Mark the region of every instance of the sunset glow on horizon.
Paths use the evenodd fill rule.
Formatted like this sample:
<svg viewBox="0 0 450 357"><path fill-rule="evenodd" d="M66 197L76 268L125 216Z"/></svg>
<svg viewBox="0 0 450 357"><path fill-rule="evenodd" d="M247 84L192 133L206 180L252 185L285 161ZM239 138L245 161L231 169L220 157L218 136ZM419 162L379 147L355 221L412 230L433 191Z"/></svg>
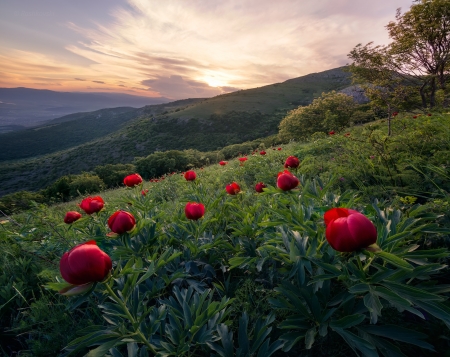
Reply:
<svg viewBox="0 0 450 357"><path fill-rule="evenodd" d="M279 1L263 0L193 1L171 0L162 2L143 0L99 0L92 2L84 0L71 3L54 0L35 1L31 0L5 0L0 6L0 87L23 87L61 91L106 92L118 92L143 96L177 99L199 97L209 97L237 90L257 87L345 65L349 62L347 55L355 45L372 41L376 44L387 44L389 40L385 26L394 19L397 7L406 12L412 4L411 0L384 0L369 2L357 0Z"/></svg>

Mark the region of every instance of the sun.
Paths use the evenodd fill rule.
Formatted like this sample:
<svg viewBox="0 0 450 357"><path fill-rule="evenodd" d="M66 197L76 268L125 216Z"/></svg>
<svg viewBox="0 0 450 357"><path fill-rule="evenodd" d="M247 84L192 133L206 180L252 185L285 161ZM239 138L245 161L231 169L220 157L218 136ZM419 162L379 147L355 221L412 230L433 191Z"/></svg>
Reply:
<svg viewBox="0 0 450 357"><path fill-rule="evenodd" d="M219 87L226 86L226 83L218 78L214 76L207 76L203 78L203 81L207 83L210 87Z"/></svg>

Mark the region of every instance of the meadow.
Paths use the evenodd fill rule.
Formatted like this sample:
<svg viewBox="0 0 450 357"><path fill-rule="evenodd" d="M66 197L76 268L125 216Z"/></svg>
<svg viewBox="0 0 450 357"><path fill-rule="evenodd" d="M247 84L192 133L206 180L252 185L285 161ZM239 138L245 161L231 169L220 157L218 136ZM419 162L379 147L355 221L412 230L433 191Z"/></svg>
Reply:
<svg viewBox="0 0 450 357"><path fill-rule="evenodd" d="M50 206L36 204L30 211L3 218L0 225L1 268L0 295L0 347L6 357L18 352L23 356L265 356L447 356L449 349L450 307L449 303L450 189L450 114L434 112L430 115L399 114L392 122L392 136L387 136L386 120L379 120L331 134L316 133L306 142L291 142L270 147L262 143L219 166L218 162L195 168L196 180L187 182L182 172L167 172L155 182L145 181L136 187L108 190L91 196L101 196L106 204L100 212L87 215L77 206L83 198ZM113 270L101 281L93 281L82 288L79 295L65 296L57 292L74 289L60 276L59 263L65 251L92 240L111 258ZM376 226L378 247L366 246L347 252L336 251L329 243L324 215L334 208L344 208L359 211ZM107 221L119 209L134 215L136 226L130 232L112 234ZM298 187L288 190L277 188L277 174L287 169L300 180ZM197 220L188 219L184 209L189 202L203 203L205 215ZM62 222L67 211L80 211L83 217L69 225ZM299 168L284 168L288 156L300 158ZM230 196L225 187L234 181L241 187L238 193ZM255 192L255 185L261 181L267 186L262 193Z"/></svg>

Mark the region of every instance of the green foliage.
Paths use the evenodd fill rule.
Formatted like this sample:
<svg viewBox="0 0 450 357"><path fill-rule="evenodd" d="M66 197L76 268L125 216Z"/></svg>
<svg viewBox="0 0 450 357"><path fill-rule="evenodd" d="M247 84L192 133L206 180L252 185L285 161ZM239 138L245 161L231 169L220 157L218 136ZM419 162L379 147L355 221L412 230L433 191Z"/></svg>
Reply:
<svg viewBox="0 0 450 357"><path fill-rule="evenodd" d="M208 154L192 150L161 153L150 158L170 172L173 164L198 165L205 163L204 170L197 170L197 181L189 182L179 175L167 175L164 181L142 183L148 194L142 197L140 188L121 188L100 193L106 203L104 210L68 225L62 223L65 211L76 209L79 200L48 207L35 206L32 211L4 219L0 226L0 247L5 253L0 261L0 269L5 272L1 282L1 348L5 351L16 350L25 355L57 355L62 345L66 346L60 354L64 356L261 356L284 356L421 355L427 357L445 354L450 347L447 336L450 323L448 276L450 237L448 152L450 148L448 115L435 115L416 120L401 114L393 122L393 135L388 137L381 121L349 129L349 136L316 134L310 143L291 143L272 151L264 141L254 141L249 148L265 147L267 155L249 155L243 166L234 158L225 166L205 164L222 157L219 151ZM92 239L114 260L111 278L93 285L91 291L77 297L65 298L41 287L60 288L58 263L62 253L77 244ZM350 253L335 252L326 241L323 213L334 207L348 207L362 212L376 225L381 251L363 250ZM295 190L286 193L276 189L276 178L287 156L296 154L301 160L301 166L293 172L302 184ZM133 232L114 237L108 236L107 218L118 209L125 209L136 217L137 225ZM184 215L185 203L202 202L206 208L205 218L190 222ZM224 187L233 180L239 183L242 192L235 196L227 196ZM267 184L265 192L256 195L253 185L260 180Z"/></svg>
<svg viewBox="0 0 450 357"><path fill-rule="evenodd" d="M356 79L366 84L366 94L387 109L388 117L395 108L411 107L418 98L416 105L420 105L424 108L437 106L440 99L436 98L438 89L444 92L437 95L445 97L445 90L448 79L448 72L450 45L448 41L450 33L448 25L450 18L450 3L445 0L425 0L415 2L408 11L402 14L398 9L395 21L391 21L386 27L392 42L387 46L373 46L371 42L364 46L358 45L350 52L349 56L354 62L350 68Z"/></svg>
<svg viewBox="0 0 450 357"><path fill-rule="evenodd" d="M341 130L345 127L349 126L352 122L352 116L357 109L357 105L351 96L333 91L328 93L322 93L321 97L316 99L309 105L304 107L300 107L292 111L284 118L280 124L280 128L279 135L281 139L285 141L291 139L305 139L315 132L327 132L331 130ZM357 120L361 120L363 114L359 114Z"/></svg>
<svg viewBox="0 0 450 357"><path fill-rule="evenodd" d="M44 190L46 196L48 200L65 201L78 196L98 192L105 188L105 185L99 176L88 173L84 173L79 175L73 175L63 176Z"/></svg>
<svg viewBox="0 0 450 357"><path fill-rule="evenodd" d="M107 164L107 165L95 167L94 171L97 176L103 181L107 188L111 188L121 186L123 183L123 179L128 175L132 174L136 172L136 167L132 164Z"/></svg>
<svg viewBox="0 0 450 357"><path fill-rule="evenodd" d="M136 170L145 178L151 178L163 176L165 174L175 171L184 171L194 167L196 167L210 163L210 157L215 157L214 153L209 155L195 150L177 151L179 150L169 150L171 151L157 152L148 156L145 158L140 158L135 161Z"/></svg>
<svg viewBox="0 0 450 357"><path fill-rule="evenodd" d="M303 174L327 177L332 174L340 178L339 187L357 189L371 197L382 197L389 198L397 194L404 196L414 196L421 200L435 196L444 196L450 191L448 167L446 153L450 148L449 116L420 117L414 120L411 115L400 115L392 121L392 135L388 136L382 120L362 127L357 127L349 131L350 136L338 135L326 137L315 134L310 144L299 147L295 154L303 161L298 171Z"/></svg>
<svg viewBox="0 0 450 357"><path fill-rule="evenodd" d="M0 210L7 215L20 212L32 208L34 204L33 202L42 203L47 201L45 197L42 192L19 191L14 193L6 195L0 198Z"/></svg>

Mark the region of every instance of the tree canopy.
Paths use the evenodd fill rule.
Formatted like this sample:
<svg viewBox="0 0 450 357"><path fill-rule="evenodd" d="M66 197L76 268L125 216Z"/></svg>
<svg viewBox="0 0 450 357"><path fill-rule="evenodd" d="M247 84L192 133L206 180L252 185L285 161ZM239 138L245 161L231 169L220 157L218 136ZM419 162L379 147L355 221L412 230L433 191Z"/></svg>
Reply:
<svg viewBox="0 0 450 357"><path fill-rule="evenodd" d="M357 104L351 96L333 91L328 93L322 93L322 97L314 99L312 103L308 106L300 107L289 112L287 116L281 121L279 135L283 140L307 138L312 134L316 132L326 132L332 130L340 130L351 123L353 114L357 108Z"/></svg>
<svg viewBox="0 0 450 357"><path fill-rule="evenodd" d="M398 8L395 20L390 22L386 27L392 42L385 46L374 46L372 42L363 46L359 44L350 52L349 57L353 62L350 68L357 82L366 83L366 93L371 100L375 99L384 103L388 107L410 104L415 95L419 98L423 108L436 106L436 90L445 90L449 74L450 50L450 0L423 0L415 2L407 12L403 13Z"/></svg>

